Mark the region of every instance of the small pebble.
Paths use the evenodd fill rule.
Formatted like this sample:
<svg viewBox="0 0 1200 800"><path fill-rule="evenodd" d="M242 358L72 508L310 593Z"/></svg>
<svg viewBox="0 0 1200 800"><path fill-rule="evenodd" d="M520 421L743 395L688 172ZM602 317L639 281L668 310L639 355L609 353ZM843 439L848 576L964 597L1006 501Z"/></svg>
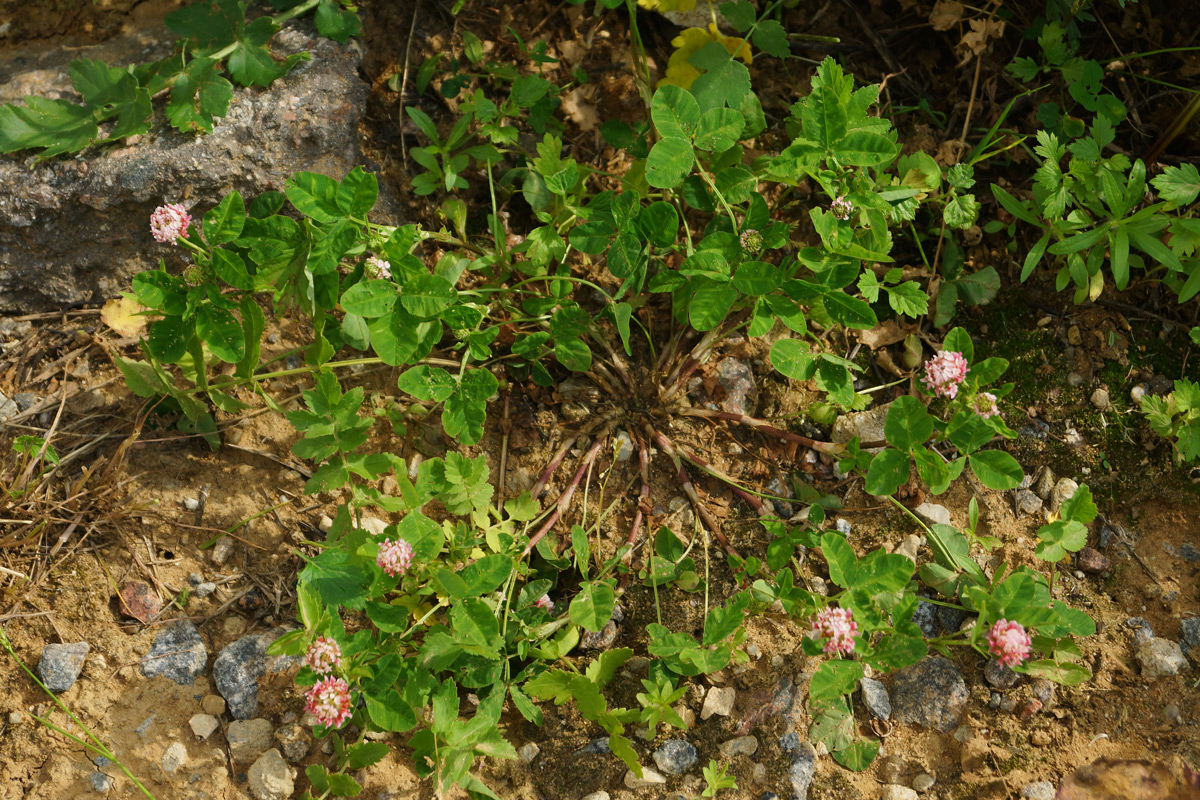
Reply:
<svg viewBox="0 0 1200 800"><path fill-rule="evenodd" d="M214 582L203 582L195 587L195 593L197 597L203 598L209 596L216 590L217 586Z"/></svg>
<svg viewBox="0 0 1200 800"><path fill-rule="evenodd" d="M669 739L653 752L654 761L662 772L672 775L681 775L695 767L699 758L697 749L687 741L679 739Z"/></svg>
<svg viewBox="0 0 1200 800"><path fill-rule="evenodd" d="M838 518L835 523L836 529L838 532L844 536L849 536L852 528L851 524L847 519Z"/></svg>
<svg viewBox="0 0 1200 800"><path fill-rule="evenodd" d="M145 738L157 714L151 714L148 718L135 728L135 733L141 738Z"/></svg>
<svg viewBox="0 0 1200 800"><path fill-rule="evenodd" d="M718 747L720 753L726 758L732 758L739 755L753 756L757 751L759 747L759 742L755 736L750 735L733 738L722 743Z"/></svg>
<svg viewBox="0 0 1200 800"><path fill-rule="evenodd" d="M662 775L653 769L648 767L643 767L643 776L640 778L631 770L625 774L623 782L626 787L632 789L639 789L648 788L664 784L666 783L666 778Z"/></svg>
<svg viewBox="0 0 1200 800"><path fill-rule="evenodd" d="M922 773L915 777L912 784L913 789L920 793L924 793L934 786L936 779L934 776L927 773Z"/></svg>
<svg viewBox="0 0 1200 800"><path fill-rule="evenodd" d="M1090 400L1093 406L1102 411L1109 410L1112 406L1108 391L1102 388L1097 388L1092 394Z"/></svg>
<svg viewBox="0 0 1200 800"><path fill-rule="evenodd" d="M700 716L701 720L706 720L715 715L724 716L730 716L736 697L736 690L730 687L713 687L708 692L705 697Z"/></svg>
<svg viewBox="0 0 1200 800"><path fill-rule="evenodd" d="M114 780L106 774L98 772L92 772L89 776L89 784L94 791L101 794L107 794L112 788L114 784Z"/></svg>
<svg viewBox="0 0 1200 800"><path fill-rule="evenodd" d="M1189 668L1189 664L1183 654L1180 645L1173 641L1160 638L1151 638L1140 645L1136 653L1136 657L1142 668L1142 677L1148 680L1172 676Z"/></svg>
<svg viewBox="0 0 1200 800"><path fill-rule="evenodd" d="M214 564L219 566L224 564L234 555L234 542L228 537L222 537L215 543L211 552L210 557Z"/></svg>
<svg viewBox="0 0 1200 800"><path fill-rule="evenodd" d="M1050 734L1044 730L1037 730L1032 733L1031 738L1031 743L1037 747L1046 747L1050 745L1052 741Z"/></svg>
<svg viewBox="0 0 1200 800"><path fill-rule="evenodd" d="M890 718L892 710L889 696L885 686L880 682L864 676L859 683L863 704L871 715L877 719L886 720Z"/></svg>
<svg viewBox="0 0 1200 800"><path fill-rule="evenodd" d="M584 796L581 800L610 800L610 795L605 791L601 790L601 791L594 792Z"/></svg>
<svg viewBox="0 0 1200 800"><path fill-rule="evenodd" d="M172 775L180 769L187 761L187 751L185 746L179 742L174 742L166 750L161 760L161 767L168 775Z"/></svg>
<svg viewBox="0 0 1200 800"><path fill-rule="evenodd" d="M223 697L213 694L209 694L204 697L201 702L201 706L205 713L218 717L226 711L226 702Z"/></svg>
<svg viewBox="0 0 1200 800"><path fill-rule="evenodd" d="M993 659L986 664L984 672L986 681L996 689L1005 690L1013 688L1021 682L1023 676Z"/></svg>
<svg viewBox="0 0 1200 800"><path fill-rule="evenodd" d="M189 724L195 736L202 741L207 739L219 726L219 722L216 717L208 714L196 714L191 717Z"/></svg>
<svg viewBox="0 0 1200 800"><path fill-rule="evenodd" d="M187 511L194 511L198 510L200 504L198 499L190 497L184 500L184 505Z"/></svg>
<svg viewBox="0 0 1200 800"><path fill-rule="evenodd" d="M880 800L918 800L918 794L911 788L899 785L892 784L881 787Z"/></svg>
<svg viewBox="0 0 1200 800"><path fill-rule="evenodd" d="M1111 566L1111 562L1106 556L1090 546L1081 549L1077 555L1077 566L1080 571L1089 574L1099 574L1108 571Z"/></svg>
<svg viewBox="0 0 1200 800"><path fill-rule="evenodd" d="M68 644L48 644L44 646L37 668L38 676L49 690L56 693L68 691L75 682L82 670L90 647L86 641Z"/></svg>
<svg viewBox="0 0 1200 800"><path fill-rule="evenodd" d="M1027 784L1021 789L1021 797L1025 800L1054 800L1056 796L1056 789L1053 783L1046 780Z"/></svg>
<svg viewBox="0 0 1200 800"><path fill-rule="evenodd" d="M537 757L540 752L539 746L535 743L530 742L522 746L518 751L518 755L521 761L526 764L530 764Z"/></svg>

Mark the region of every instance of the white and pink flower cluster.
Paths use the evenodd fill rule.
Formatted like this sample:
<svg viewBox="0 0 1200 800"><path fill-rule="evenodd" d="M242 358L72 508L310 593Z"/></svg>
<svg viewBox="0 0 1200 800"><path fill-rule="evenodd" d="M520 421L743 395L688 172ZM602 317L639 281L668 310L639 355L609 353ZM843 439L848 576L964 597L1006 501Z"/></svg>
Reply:
<svg viewBox="0 0 1200 800"><path fill-rule="evenodd" d="M344 679L328 676L306 690L306 703L305 710L313 715L319 724L331 728L339 728L351 715L351 702L349 685Z"/></svg>
<svg viewBox="0 0 1200 800"><path fill-rule="evenodd" d="M843 196L839 196L832 201L829 211L840 220L849 220L854 209L853 204Z"/></svg>
<svg viewBox="0 0 1200 800"><path fill-rule="evenodd" d="M547 593L545 594L535 601L534 606L547 612L548 613L553 613L555 605Z"/></svg>
<svg viewBox="0 0 1200 800"><path fill-rule="evenodd" d="M1024 662L1030 657L1032 650L1032 639L1021 624L1015 621L1010 621L1002 618L994 624L987 635L989 650L992 655L996 657L997 662L1003 666L1011 668Z"/></svg>
<svg viewBox="0 0 1200 800"><path fill-rule="evenodd" d="M320 635L309 647L302 662L318 674L326 674L334 672L341 664L341 652L340 647L334 639Z"/></svg>
<svg viewBox="0 0 1200 800"><path fill-rule="evenodd" d="M968 366L965 357L959 352L942 350L933 357L924 363L925 374L921 381L936 395L952 399L956 397L960 384L964 381L968 371Z"/></svg>
<svg viewBox="0 0 1200 800"><path fill-rule="evenodd" d="M980 392L974 399L972 405L979 416L983 419L987 419L999 415L997 396L989 392Z"/></svg>
<svg viewBox="0 0 1200 800"><path fill-rule="evenodd" d="M173 203L157 207L150 217L150 225L152 234L156 241L163 243L177 244L177 239L188 237L188 227L191 222L192 218L181 204Z"/></svg>
<svg viewBox="0 0 1200 800"><path fill-rule="evenodd" d="M377 565L386 573L391 576L403 576L408 570L412 561L413 551L411 545L404 539L391 540L389 539L380 544L377 559Z"/></svg>
<svg viewBox="0 0 1200 800"><path fill-rule="evenodd" d="M843 608L825 608L818 612L812 624L811 631L816 637L822 637L827 639L823 649L826 654L833 655L843 654L848 655L853 651L856 637L859 633L858 624L853 620L851 611Z"/></svg>

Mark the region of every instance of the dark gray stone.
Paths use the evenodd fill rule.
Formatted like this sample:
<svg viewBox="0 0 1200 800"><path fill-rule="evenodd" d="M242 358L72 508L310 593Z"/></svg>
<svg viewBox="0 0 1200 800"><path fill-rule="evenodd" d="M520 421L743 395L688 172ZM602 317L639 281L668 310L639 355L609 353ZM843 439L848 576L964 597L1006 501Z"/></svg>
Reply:
<svg viewBox="0 0 1200 800"><path fill-rule="evenodd" d="M893 678L891 697L893 712L896 720L903 723L917 725L946 733L952 731L960 722L967 704L969 693L961 672L949 661L940 657L930 657L917 664L898 671Z"/></svg>
<svg viewBox="0 0 1200 800"><path fill-rule="evenodd" d="M1189 542L1184 542L1179 549L1181 554L1184 559L1190 562L1195 562L1200 561L1200 550L1196 546ZM19 396L18 398L18 404L20 404Z"/></svg>
<svg viewBox="0 0 1200 800"><path fill-rule="evenodd" d="M989 660L985 666L984 672L986 681L993 687L1000 690L1010 689L1018 685L1022 680L1023 676L995 660Z"/></svg>
<svg viewBox="0 0 1200 800"><path fill-rule="evenodd" d="M789 498L793 496L793 489L786 483L781 475L776 475L766 488L767 492L778 497ZM768 501L774 508L776 514L782 519L788 519L795 514L795 508L789 500L772 499Z"/></svg>
<svg viewBox="0 0 1200 800"><path fill-rule="evenodd" d="M965 609L955 608L947 606L937 606L937 618L942 630L946 634L952 634L958 631L969 615Z"/></svg>
<svg viewBox="0 0 1200 800"><path fill-rule="evenodd" d="M788 772L788 779L792 789L792 800L806 800L811 783L815 774L816 752L812 744L808 742L801 742L796 732L783 735L780 740L780 747L789 755L791 760Z"/></svg>
<svg viewBox="0 0 1200 800"><path fill-rule="evenodd" d="M172 623L157 635L148 654L142 661L140 670L147 677L163 676L180 685L191 685L197 676L203 673L207 664L208 652L205 644L194 624L189 621L181 620Z"/></svg>
<svg viewBox="0 0 1200 800"><path fill-rule="evenodd" d="M877 719L886 720L890 718L892 712L890 700L886 687L880 682L873 679L864 677L859 682L863 704L871 715Z"/></svg>
<svg viewBox="0 0 1200 800"><path fill-rule="evenodd" d="M55 692L63 692L71 688L82 670L90 645L84 642L67 644L49 644L44 646L37 668L39 677L49 690Z"/></svg>
<svg viewBox="0 0 1200 800"><path fill-rule="evenodd" d="M235 719L244 720L254 717L258 706L258 679L266 673L266 651L267 645L262 636L256 634L243 637L225 647L216 658L213 668L213 676L218 690L227 702L229 712Z"/></svg>
<svg viewBox="0 0 1200 800"><path fill-rule="evenodd" d="M912 622L918 625L926 638L936 638L939 634L940 628L938 620L937 606L924 600L919 600L918 606L913 615Z"/></svg>
<svg viewBox="0 0 1200 800"><path fill-rule="evenodd" d="M1135 640L1137 644L1141 644L1154 638L1154 632L1150 623L1142 617L1132 617L1125 620L1123 624L1132 631Z"/></svg>
<svg viewBox="0 0 1200 800"><path fill-rule="evenodd" d="M78 158L62 157L37 165L30 150L0 157L0 306L0 310L22 312L112 298L129 289L132 275L154 267L163 256L170 271L184 267L182 248L154 242L149 232L149 217L156 205L181 201L197 217L235 188L249 200L267 189L282 189L287 177L303 169L340 178L363 161L356 132L371 88L357 75L362 51L355 41L343 45L315 35L310 20L290 21L272 42L272 51L281 56L307 49L312 58L267 89L236 87L227 114L208 135L182 134L169 127L159 103L152 130L139 138L87 149ZM117 67L167 56L176 36L162 25L136 31L86 48L49 48L32 42L22 62L17 48L0 56L0 102L21 102L26 94L74 96L66 69L73 58L99 59ZM383 201L376 221L395 223L394 200Z"/></svg>
<svg viewBox="0 0 1200 800"><path fill-rule="evenodd" d="M670 739L663 743L653 754L654 761L660 770L667 774L676 775L684 774L696 766L699 758L697 749L689 742L679 739Z"/></svg>
<svg viewBox="0 0 1200 800"><path fill-rule="evenodd" d="M607 755L612 753L609 743L608 737L599 737L592 740L586 745L574 751L573 755L577 756L586 755Z"/></svg>
<svg viewBox="0 0 1200 800"><path fill-rule="evenodd" d="M1189 655L1193 649L1197 650L1196 654L1192 657L1200 660L1200 617L1193 617L1182 621L1180 631L1180 646L1185 655Z"/></svg>

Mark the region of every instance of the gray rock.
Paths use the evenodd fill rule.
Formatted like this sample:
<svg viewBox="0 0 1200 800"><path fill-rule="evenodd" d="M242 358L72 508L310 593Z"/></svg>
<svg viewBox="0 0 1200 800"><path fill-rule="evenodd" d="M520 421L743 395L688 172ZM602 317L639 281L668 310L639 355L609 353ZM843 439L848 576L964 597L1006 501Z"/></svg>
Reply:
<svg viewBox="0 0 1200 800"><path fill-rule="evenodd" d="M1136 653L1136 657L1142 669L1142 677L1148 680L1172 676L1189 668L1189 664L1183 654L1180 645L1173 641L1160 638L1152 638L1140 645Z"/></svg>
<svg viewBox="0 0 1200 800"><path fill-rule="evenodd" d="M724 742L719 745L718 749L722 756L729 758L739 755L743 755L752 756L757 752L759 745L758 739L752 735L746 735L733 738Z"/></svg>
<svg viewBox="0 0 1200 800"><path fill-rule="evenodd" d="M48 644L44 646L37 668L38 676L49 691L62 692L69 690L82 671L90 646L86 641L68 644Z"/></svg>
<svg viewBox="0 0 1200 800"><path fill-rule="evenodd" d="M877 719L886 720L890 718L892 712L890 700L886 687L880 682L873 679L864 677L859 683L863 704L871 715Z"/></svg>
<svg viewBox="0 0 1200 800"><path fill-rule="evenodd" d="M1000 690L1010 689L1018 685L1022 680L1023 676L993 659L988 661L984 670L985 678L990 685Z"/></svg>
<svg viewBox="0 0 1200 800"><path fill-rule="evenodd" d="M733 708L736 697L736 690L731 687L711 687L705 697L700 716L702 720L706 720L714 715L729 716Z"/></svg>
<svg viewBox="0 0 1200 800"><path fill-rule="evenodd" d="M203 673L207 664L208 652L204 642L194 624L189 621L183 620L170 623L156 636L150 650L140 664L141 673L147 677L162 676L180 685L191 685L196 677Z"/></svg>
<svg viewBox="0 0 1200 800"><path fill-rule="evenodd" d="M912 788L919 793L924 793L934 786L936 782L936 777L927 773L923 773L916 776L913 780L913 784Z"/></svg>
<svg viewBox="0 0 1200 800"><path fill-rule="evenodd" d="M219 566L224 564L233 556L235 549L233 541L228 537L221 537L214 545L211 552L210 557L214 564Z"/></svg>
<svg viewBox="0 0 1200 800"><path fill-rule="evenodd" d="M1109 393L1106 389L1098 388L1092 394L1089 401L1098 409L1102 411L1111 409L1112 405Z"/></svg>
<svg viewBox="0 0 1200 800"><path fill-rule="evenodd" d="M17 416L21 410L15 400L9 398L0 392L0 423L4 423Z"/></svg>
<svg viewBox="0 0 1200 800"><path fill-rule="evenodd" d="M831 438L834 443L846 443L856 436L862 444L881 442L885 441L884 426L890 403L864 412L854 412L840 415L835 421L832 428ZM883 450L879 446L876 450Z"/></svg>
<svg viewBox="0 0 1200 800"><path fill-rule="evenodd" d="M1033 486L1033 490L1042 501L1048 499L1056 481L1053 471L1048 466L1041 469Z"/></svg>
<svg viewBox="0 0 1200 800"><path fill-rule="evenodd" d="M719 401L719 405L724 412L754 416L757 405L758 391L752 370L746 362L732 357L726 357L717 365L716 376L719 384L724 391L724 398Z"/></svg>
<svg viewBox="0 0 1200 800"><path fill-rule="evenodd" d="M915 514L929 524L936 524L951 525L951 518L949 510L944 506L926 501L922 503L913 510Z"/></svg>
<svg viewBox="0 0 1200 800"><path fill-rule="evenodd" d="M161 766L164 772L168 775L174 775L187 761L188 754L185 746L179 742L173 742L166 750L161 760Z"/></svg>
<svg viewBox="0 0 1200 800"><path fill-rule="evenodd" d="M653 752L654 761L662 772L672 775L681 775L695 767L698 762L698 751L691 743L680 739L669 739Z"/></svg>
<svg viewBox="0 0 1200 800"><path fill-rule="evenodd" d="M801 742L796 733L789 733L780 738L780 746L790 757L790 764L788 772L788 778L793 794L793 800L806 800L815 772L816 752L812 744L808 742Z"/></svg>
<svg viewBox="0 0 1200 800"><path fill-rule="evenodd" d="M608 737L599 737L592 740L586 745L574 751L573 755L578 757L584 755L607 755L612 753L611 748L609 744Z"/></svg>
<svg viewBox="0 0 1200 800"><path fill-rule="evenodd" d="M291 763L296 764L303 760L309 753L311 749L311 739L308 731L301 725L297 723L291 723L282 726L274 732L274 738L279 744L285 759Z"/></svg>
<svg viewBox="0 0 1200 800"><path fill-rule="evenodd" d="M880 800L918 800L918 796L917 792L910 788L900 785L891 784L881 787Z"/></svg>
<svg viewBox="0 0 1200 800"><path fill-rule="evenodd" d="M256 760L247 773L248 787L251 795L257 800L287 800L294 795L296 770L286 763L278 750L269 749Z"/></svg>
<svg viewBox="0 0 1200 800"><path fill-rule="evenodd" d="M258 679L266 673L266 644L260 635L248 635L225 647L216 658L213 668L213 675L218 691L226 700L229 712L235 719L247 720L257 712L258 702Z"/></svg>
<svg viewBox="0 0 1200 800"><path fill-rule="evenodd" d="M605 791L601 790L599 791L590 793L584 796L581 800L610 800L610 795Z"/></svg>
<svg viewBox="0 0 1200 800"><path fill-rule="evenodd" d="M1061 507L1062 503L1071 498L1079 487L1077 482L1070 478L1061 478L1056 483L1047 501L1047 506L1051 512L1058 512Z"/></svg>
<svg viewBox="0 0 1200 800"><path fill-rule="evenodd" d="M618 430L613 437L613 449L616 453L615 457L616 461L624 463L629 461L633 453L633 442L629 434L624 430Z"/></svg>
<svg viewBox="0 0 1200 800"><path fill-rule="evenodd" d="M666 778L654 769L647 767L643 767L643 774L640 778L631 770L626 772L623 782L626 787L632 789L644 789L662 785L666 783Z"/></svg>
<svg viewBox="0 0 1200 800"><path fill-rule="evenodd" d="M191 717L189 721L189 725L192 730L194 735L201 741L205 740L214 732L219 728L219 722L216 717L209 714L196 714Z"/></svg>
<svg viewBox="0 0 1200 800"><path fill-rule="evenodd" d="M89 785L92 790L100 794L108 794L113 787L114 781L111 777L102 772L97 771L89 774Z"/></svg>
<svg viewBox="0 0 1200 800"><path fill-rule="evenodd" d="M1021 426L1018 430L1018 435L1022 438L1040 440L1046 438L1050 430L1050 426L1042 420L1034 419L1029 424Z"/></svg>
<svg viewBox="0 0 1200 800"><path fill-rule="evenodd" d="M912 622L918 625L921 629L923 634L928 638L933 638L939 635L939 624L937 614L937 606L924 600L919 600L917 608L914 612Z"/></svg>
<svg viewBox="0 0 1200 800"><path fill-rule="evenodd" d="M195 593L197 597L203 598L209 596L216 590L217 586L215 582L202 582L195 587Z"/></svg>
<svg viewBox="0 0 1200 800"><path fill-rule="evenodd" d="M946 733L951 732L959 723L965 710L969 694L961 672L949 661L940 657L930 657L917 664L897 671L893 679L891 697L893 712L896 720L903 723L917 725Z"/></svg>
<svg viewBox="0 0 1200 800"><path fill-rule="evenodd" d="M937 618L943 632L948 634L958 632L968 617L968 612L963 609L939 605L937 608Z"/></svg>
<svg viewBox="0 0 1200 800"><path fill-rule="evenodd" d="M144 739L157 716L156 714L152 714L135 728L135 732L139 737Z"/></svg>
<svg viewBox="0 0 1200 800"><path fill-rule="evenodd" d="M1027 800L1053 800L1056 796L1056 789L1053 783L1048 781L1040 781L1027 784L1021 789L1021 797Z"/></svg>
<svg viewBox="0 0 1200 800"><path fill-rule="evenodd" d="M535 743L531 742L522 746L518 751L518 756L523 763L530 764L540 754L540 747Z"/></svg>
<svg viewBox="0 0 1200 800"><path fill-rule="evenodd" d="M26 391L15 393L12 399L16 404L19 410L23 412L35 406L41 400L40 396L35 393Z"/></svg>
<svg viewBox="0 0 1200 800"><path fill-rule="evenodd" d="M359 150L357 129L370 89L358 76L361 48L354 42L343 45L314 35L310 20L291 21L271 44L278 56L308 49L312 58L267 89L236 88L226 116L206 135L177 133L157 111L153 130L132 146L110 145L86 150L79 158L59 158L33 169L30 151L0 157L0 185L5 187L0 210L0 309L26 311L110 298L129 288L132 274L154 267L163 256L171 269L183 267L182 249L154 242L149 233L149 215L163 202L188 202L181 190L189 186L196 217L234 188L249 200L267 188L281 188L290 175L303 170L341 177L364 159ZM0 101L17 101L36 84L37 91L58 90L72 96L67 70L70 59L96 58L119 67L168 55L175 36L164 27L137 26L138 32L83 49L33 46L23 75L13 70L0 81Z"/></svg>
<svg viewBox="0 0 1200 800"><path fill-rule="evenodd" d="M1015 501L1017 510L1020 515L1031 515L1035 514L1043 508L1043 500L1035 493L1027 489L1018 489L1015 493Z"/></svg>
<svg viewBox="0 0 1200 800"><path fill-rule="evenodd" d="M1200 550L1190 542L1185 542L1180 545L1180 555L1187 561L1194 562L1200 561Z"/></svg>
<svg viewBox="0 0 1200 800"><path fill-rule="evenodd" d="M767 492L777 497L786 498L793 498L793 489L785 481L783 476L776 474L766 488ZM776 515L783 519L790 519L795 513L795 506L786 499L772 499L768 501L774 508Z"/></svg>
<svg viewBox="0 0 1200 800"><path fill-rule="evenodd" d="M273 746L273 727L268 720L259 718L248 720L236 720L230 723L226 731L226 737L231 758L236 762L245 763L252 763L262 754Z"/></svg>
<svg viewBox="0 0 1200 800"><path fill-rule="evenodd" d="M1032 683L1032 692L1034 697L1045 706L1049 706L1055 700L1056 692L1056 685L1051 681L1041 678L1035 678Z"/></svg>
<svg viewBox="0 0 1200 800"><path fill-rule="evenodd" d="M1139 617L1132 617L1125 620L1123 625L1131 630L1136 643L1140 645L1154 637L1154 633L1151 624L1143 618Z"/></svg>
<svg viewBox="0 0 1200 800"><path fill-rule="evenodd" d="M1189 655L1193 649L1200 648L1200 616L1182 620L1180 628L1180 643L1182 652L1186 655ZM1194 658L1200 658L1200 650L1198 650Z"/></svg>

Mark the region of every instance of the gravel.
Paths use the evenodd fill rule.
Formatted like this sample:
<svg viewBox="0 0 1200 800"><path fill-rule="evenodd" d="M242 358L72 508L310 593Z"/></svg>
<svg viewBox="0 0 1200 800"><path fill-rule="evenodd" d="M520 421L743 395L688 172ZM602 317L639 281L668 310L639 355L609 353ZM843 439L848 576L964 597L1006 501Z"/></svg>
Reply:
<svg viewBox="0 0 1200 800"><path fill-rule="evenodd" d="M687 741L679 739L671 739L664 742L653 754L654 761L662 772L672 775L680 775L687 772L697 765L699 758L697 749Z"/></svg>
<svg viewBox="0 0 1200 800"><path fill-rule="evenodd" d="M934 786L936 782L936 777L927 773L923 773L916 776L913 780L913 789L920 793L924 793Z"/></svg>
<svg viewBox="0 0 1200 800"><path fill-rule="evenodd" d="M950 511L944 506L926 501L922 503L913 510L915 514L929 524L938 524L951 525L951 520Z"/></svg>
<svg viewBox="0 0 1200 800"><path fill-rule="evenodd" d="M312 742L309 732L301 725L297 723L290 723L284 725L275 731L274 738L278 743L286 760L294 764L301 762L310 753Z"/></svg>
<svg viewBox="0 0 1200 800"><path fill-rule="evenodd" d="M634 789L639 789L648 788L664 784L666 783L666 778L654 769L647 767L643 767L643 774L640 779L633 771L627 771L624 777L624 784L627 788Z"/></svg>
<svg viewBox="0 0 1200 800"><path fill-rule="evenodd" d="M917 792L910 788L899 785L892 784L881 787L880 800L918 800L918 796Z"/></svg>
<svg viewBox="0 0 1200 800"><path fill-rule="evenodd" d="M897 721L948 733L959 724L966 707L969 694L961 672L949 661L940 657L930 657L917 664L897 671L893 679L891 697L893 712Z"/></svg>
<svg viewBox="0 0 1200 800"><path fill-rule="evenodd" d="M247 775L249 792L257 800L287 800L292 797L295 787L296 770L285 762L278 750L272 748L263 753L250 768Z"/></svg>
<svg viewBox="0 0 1200 800"><path fill-rule="evenodd" d="M1072 497L1079 487L1078 483L1074 479L1064 477L1059 479L1056 483L1047 501L1047 506L1051 512L1058 512L1064 502Z"/></svg>
<svg viewBox="0 0 1200 800"><path fill-rule="evenodd" d="M219 722L216 717L208 714L196 714L191 717L189 721L189 725L195 736L201 741L205 740L214 732L219 728Z"/></svg>
<svg viewBox="0 0 1200 800"><path fill-rule="evenodd" d="M758 391L755 383L753 371L747 363L737 358L727 357L717 364L716 375L719 384L724 391L724 398L719 401L720 409L729 413L753 416L757 408Z"/></svg>
<svg viewBox="0 0 1200 800"><path fill-rule="evenodd" d="M51 692L64 692L71 688L82 671L90 646L86 641L68 644L48 644L44 646L37 668L38 676Z"/></svg>
<svg viewBox="0 0 1200 800"><path fill-rule="evenodd" d="M88 781L93 791L105 795L109 793L114 784L114 780L109 776L104 773L98 771L90 773Z"/></svg>
<svg viewBox="0 0 1200 800"><path fill-rule="evenodd" d="M518 756L523 763L527 764L531 763L540 754L540 747L535 743L530 742L522 746L518 751Z"/></svg>
<svg viewBox="0 0 1200 800"><path fill-rule="evenodd" d="M863 704L871 715L876 719L885 720L890 718L892 711L890 699L886 687L880 682L873 679L864 677L859 683Z"/></svg>
<svg viewBox="0 0 1200 800"><path fill-rule="evenodd" d="M150 650L142 661L140 668L143 675L149 678L162 676L180 685L191 685L196 677L203 673L207 664L208 651L195 625L189 621L176 621L166 626L155 638Z"/></svg>
<svg viewBox="0 0 1200 800"><path fill-rule="evenodd" d="M1123 625L1131 630L1136 643L1140 645L1154 637L1154 633L1151 624L1143 618L1139 617L1130 617L1124 621Z"/></svg>
<svg viewBox="0 0 1200 800"><path fill-rule="evenodd" d="M1179 644L1173 641L1156 637L1148 640L1140 645L1135 655L1142 669L1142 677L1149 680L1176 675L1180 672L1188 669L1189 665Z"/></svg>
<svg viewBox="0 0 1200 800"><path fill-rule="evenodd" d="M1080 571L1090 574L1099 574L1108 571L1111 566L1110 560L1104 555L1094 548L1089 546L1081 549L1077 555L1077 566Z"/></svg>
<svg viewBox="0 0 1200 800"><path fill-rule="evenodd" d="M1200 616L1182 620L1180 630L1180 643L1182 652L1188 656L1194 648L1198 652L1192 657L1200 659Z"/></svg>
<svg viewBox="0 0 1200 800"><path fill-rule="evenodd" d="M1048 781L1039 781L1027 784L1021 789L1021 797L1027 800L1053 800L1056 796L1056 789L1053 783Z"/></svg>

